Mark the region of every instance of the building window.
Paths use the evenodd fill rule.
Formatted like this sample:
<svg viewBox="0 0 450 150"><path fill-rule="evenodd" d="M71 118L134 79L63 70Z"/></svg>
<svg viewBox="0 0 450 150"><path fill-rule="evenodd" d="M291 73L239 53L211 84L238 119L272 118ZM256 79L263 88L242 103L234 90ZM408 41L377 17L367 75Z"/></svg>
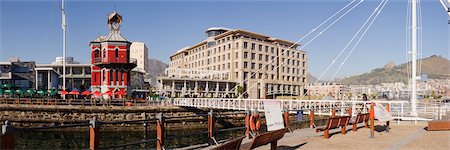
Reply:
<svg viewBox="0 0 450 150"><path fill-rule="evenodd" d="M239 48L239 44L240 43L236 42L236 48Z"/></svg>
<svg viewBox="0 0 450 150"><path fill-rule="evenodd" d="M94 57L96 58L100 57L100 53L99 49L95 49L94 52Z"/></svg>
<svg viewBox="0 0 450 150"><path fill-rule="evenodd" d="M259 54L259 60L262 61L262 54Z"/></svg>
<svg viewBox="0 0 450 150"><path fill-rule="evenodd" d="M237 51L235 54L236 59L238 59L239 56Z"/></svg>
<svg viewBox="0 0 450 150"><path fill-rule="evenodd" d="M244 52L244 58L245 60L248 56L248 52Z"/></svg>
<svg viewBox="0 0 450 150"><path fill-rule="evenodd" d="M247 62L244 62L244 69L247 68L248 64ZM236 64L237 64L237 63L236 62Z"/></svg>
<svg viewBox="0 0 450 150"><path fill-rule="evenodd" d="M268 61L269 60L269 56L267 55L265 55L265 61Z"/></svg>
<svg viewBox="0 0 450 150"><path fill-rule="evenodd" d="M255 69L255 63L252 63L251 65L251 69Z"/></svg>
<svg viewBox="0 0 450 150"><path fill-rule="evenodd" d="M116 81L119 81L119 71L116 70L115 73L116 77Z"/></svg>
<svg viewBox="0 0 450 150"><path fill-rule="evenodd" d="M271 53L274 54L274 47L271 47Z"/></svg>
<svg viewBox="0 0 450 150"><path fill-rule="evenodd" d="M103 58L106 58L106 49L103 49Z"/></svg>
<svg viewBox="0 0 450 150"><path fill-rule="evenodd" d="M260 62L259 67L259 69L262 69L262 64Z"/></svg>
<svg viewBox="0 0 450 150"><path fill-rule="evenodd" d="M262 45L259 45L258 47L259 51L262 51Z"/></svg>
<svg viewBox="0 0 450 150"><path fill-rule="evenodd" d="M244 42L244 49L247 49L248 47L248 42ZM238 43L237 42L237 44L238 44Z"/></svg>
<svg viewBox="0 0 450 150"><path fill-rule="evenodd" d="M115 58L118 59L119 57L119 49L117 47L115 50Z"/></svg>
<svg viewBox="0 0 450 150"><path fill-rule="evenodd" d="M252 53L251 55L251 59L254 60L255 58L255 53Z"/></svg>
<svg viewBox="0 0 450 150"><path fill-rule="evenodd" d="M251 48L251 50L254 50L255 48L255 43L252 43Z"/></svg>

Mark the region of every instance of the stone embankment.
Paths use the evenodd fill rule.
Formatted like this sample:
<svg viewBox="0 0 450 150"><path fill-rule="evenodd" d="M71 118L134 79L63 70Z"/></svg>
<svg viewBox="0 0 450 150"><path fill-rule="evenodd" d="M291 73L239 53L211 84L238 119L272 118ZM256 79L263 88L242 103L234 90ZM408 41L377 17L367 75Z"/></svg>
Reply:
<svg viewBox="0 0 450 150"><path fill-rule="evenodd" d="M166 118L166 129L169 130L190 129L201 128L207 128L207 116L195 116L201 114L207 114L210 110L178 107L174 106L159 107L147 106L131 106L127 107L117 106L112 107L106 106L81 106L27 105L0 104L0 119L2 123L7 120L11 122L16 128L27 128L60 125L76 124L81 123L86 123L95 117L98 121L103 122L125 121L132 120L140 120L154 118L159 113L163 113ZM219 110L213 110L217 116L217 124L219 128L226 127L243 126L245 114L243 112ZM102 124L101 129L103 131L141 131L146 130L142 122L141 123L129 124ZM148 130L155 130L155 121L151 121L147 126ZM63 131L72 131L88 127L80 127L76 128L70 128L60 129Z"/></svg>

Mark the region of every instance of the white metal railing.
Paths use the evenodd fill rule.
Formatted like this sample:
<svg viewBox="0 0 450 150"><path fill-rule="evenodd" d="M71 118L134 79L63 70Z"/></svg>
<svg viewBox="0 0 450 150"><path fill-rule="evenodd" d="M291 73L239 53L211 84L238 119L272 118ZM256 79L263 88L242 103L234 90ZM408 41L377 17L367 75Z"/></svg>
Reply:
<svg viewBox="0 0 450 150"><path fill-rule="evenodd" d="M230 71L226 71L206 70L202 70L183 68L168 68L166 69L165 70L165 74L169 77L174 77L181 78L186 77L192 79L212 79L225 80L229 80L230 78Z"/></svg>
<svg viewBox="0 0 450 150"><path fill-rule="evenodd" d="M366 101L344 100L280 100L283 110L289 110L292 114L297 110L302 110L308 114L310 110L314 110L316 115L331 115L331 111L334 107L336 110L336 115L349 115L346 110L348 108L352 108L352 115L355 115L360 112L365 113L369 112L370 103L381 104L384 106L389 103L393 118L399 120L405 120L413 118L412 120L417 120L417 116L410 116L411 108L411 104L407 101ZM238 110L243 110L264 111L263 101L268 99L237 99L215 98L175 98L172 103L177 106L181 106L203 108L221 109ZM442 119L442 116L447 114L450 110L450 107L446 107L445 104L429 104L425 103L423 104L419 103L417 109L421 120Z"/></svg>

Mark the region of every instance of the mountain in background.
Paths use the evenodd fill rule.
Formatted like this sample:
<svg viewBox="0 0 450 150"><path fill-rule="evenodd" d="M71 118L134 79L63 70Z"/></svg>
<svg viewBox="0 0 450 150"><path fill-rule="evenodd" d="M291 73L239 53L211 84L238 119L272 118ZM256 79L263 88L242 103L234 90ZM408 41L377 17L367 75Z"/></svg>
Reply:
<svg viewBox="0 0 450 150"><path fill-rule="evenodd" d="M359 84L365 85L372 84L376 85L377 84L389 82L402 82L407 83L408 77L408 72L411 62L406 63L396 66L394 62L391 61L382 68L378 68L373 70L369 72L344 78L337 81L337 83L346 85ZM419 66L421 63L422 74L426 74L430 79L450 79L450 61L440 56L434 55L427 58L422 59L417 61Z"/></svg>
<svg viewBox="0 0 450 150"><path fill-rule="evenodd" d="M156 85L156 77L159 75L163 75L166 68L168 68L168 64L165 63L159 60L153 58L149 58L148 66L149 68L149 72L151 76L151 83L152 85Z"/></svg>

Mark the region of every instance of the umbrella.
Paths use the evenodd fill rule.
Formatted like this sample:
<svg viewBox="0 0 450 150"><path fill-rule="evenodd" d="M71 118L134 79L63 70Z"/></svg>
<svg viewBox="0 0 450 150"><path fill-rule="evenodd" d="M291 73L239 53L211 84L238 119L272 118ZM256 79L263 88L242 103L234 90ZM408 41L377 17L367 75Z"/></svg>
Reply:
<svg viewBox="0 0 450 150"><path fill-rule="evenodd" d="M17 91L16 89L16 93L21 94L19 95L24 95L24 91L22 89L18 89Z"/></svg>
<svg viewBox="0 0 450 150"><path fill-rule="evenodd" d="M77 95L81 94L76 90L72 90L72 91L68 93L70 94Z"/></svg>
<svg viewBox="0 0 450 150"><path fill-rule="evenodd" d="M35 94L35 91L33 89L29 89L28 91L27 89L27 93L31 96Z"/></svg>
<svg viewBox="0 0 450 150"><path fill-rule="evenodd" d="M123 91L119 91L121 90L118 91L114 94L118 95L122 95L122 96L127 94Z"/></svg>
<svg viewBox="0 0 450 150"><path fill-rule="evenodd" d="M102 95L101 92L97 91L93 92L93 95L97 97L101 96Z"/></svg>
<svg viewBox="0 0 450 150"><path fill-rule="evenodd" d="M44 90L38 90L37 93L41 95L45 95L47 92Z"/></svg>
<svg viewBox="0 0 450 150"><path fill-rule="evenodd" d="M70 94L65 90L64 90L60 91L61 96L62 95L65 95Z"/></svg>
<svg viewBox="0 0 450 150"><path fill-rule="evenodd" d="M51 90L50 91L50 95L52 96L57 95L57 91L53 89Z"/></svg>
<svg viewBox="0 0 450 150"><path fill-rule="evenodd" d="M110 91L108 91L103 94L110 96L114 94Z"/></svg>
<svg viewBox="0 0 450 150"><path fill-rule="evenodd" d="M92 93L87 90L84 91L80 94L83 95L92 95L90 94Z"/></svg>
<svg viewBox="0 0 450 150"><path fill-rule="evenodd" d="M11 90L5 90L5 93L9 93L7 94L12 95L13 93L13 91Z"/></svg>

